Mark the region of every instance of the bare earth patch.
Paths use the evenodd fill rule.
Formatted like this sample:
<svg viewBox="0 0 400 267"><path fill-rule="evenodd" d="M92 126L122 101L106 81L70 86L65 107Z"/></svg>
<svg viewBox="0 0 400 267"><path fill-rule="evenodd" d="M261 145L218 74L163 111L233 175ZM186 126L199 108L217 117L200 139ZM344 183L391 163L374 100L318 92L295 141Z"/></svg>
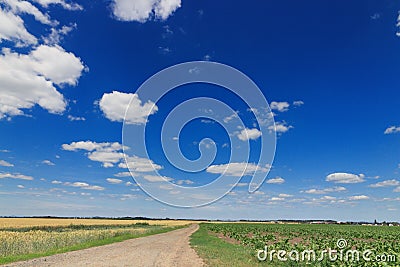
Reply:
<svg viewBox="0 0 400 267"><path fill-rule="evenodd" d="M198 225L191 225L189 227L161 234L138 238L103 246L65 253L7 265L20 267L31 266L61 266L63 267L88 266L176 266L191 267L204 266L203 261L189 245L189 236L198 229Z"/></svg>

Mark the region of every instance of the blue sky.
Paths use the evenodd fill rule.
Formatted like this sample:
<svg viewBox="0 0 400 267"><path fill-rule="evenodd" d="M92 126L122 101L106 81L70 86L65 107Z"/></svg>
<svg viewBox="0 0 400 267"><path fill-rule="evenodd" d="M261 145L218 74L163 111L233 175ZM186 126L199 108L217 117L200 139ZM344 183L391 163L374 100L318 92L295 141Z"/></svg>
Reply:
<svg viewBox="0 0 400 267"><path fill-rule="evenodd" d="M400 29L400 1L248 1L244 3L220 1L149 0L78 1L49 0L0 0L0 215L123 216L230 219L273 219L400 220L400 122L399 113ZM144 193L128 173L123 155L130 157L130 170L140 179L168 193L173 198L181 193L161 186L149 168L154 166L159 174L177 185L192 187L206 184L216 178L227 166L233 181L239 177L242 170L241 162L229 162L229 155L240 150L229 143L229 136L236 142L250 144L250 167L256 166L262 138L266 137L248 106L236 96L220 87L206 84L193 84L180 87L160 99L148 120L143 114L155 107L147 99L135 94L140 85L156 73L172 65L197 60L219 62L240 70L255 82L269 102L275 123L268 133L277 135L275 159L270 166L260 165L258 171L269 175L256 193L247 192L252 175L247 172L233 191L215 203L199 208L175 208L156 201ZM212 110L222 120L221 124L200 118L185 125L179 136L171 136L161 143L162 125L169 113L179 104L196 97L210 97L231 106L244 126L233 132L226 132L228 114ZM217 155L210 165L197 173L184 172L170 164L161 147L178 144L185 157L193 161L200 157L199 148L207 152L215 144ZM139 155L136 141L122 142L123 119L127 105L134 97L128 125L148 127L147 139L148 155ZM203 116L209 114L205 104Z"/></svg>

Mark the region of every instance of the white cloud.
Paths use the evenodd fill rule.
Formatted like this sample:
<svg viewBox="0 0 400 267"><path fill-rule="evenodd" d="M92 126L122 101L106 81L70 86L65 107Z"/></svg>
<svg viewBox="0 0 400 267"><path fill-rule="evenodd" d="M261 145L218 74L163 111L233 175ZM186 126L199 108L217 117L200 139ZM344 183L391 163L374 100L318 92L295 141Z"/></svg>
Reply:
<svg viewBox="0 0 400 267"><path fill-rule="evenodd" d="M92 185L89 184L85 182L75 182L73 183L67 182L63 184L67 186L77 187L81 189L88 190L102 191L106 189L105 188L100 186Z"/></svg>
<svg viewBox="0 0 400 267"><path fill-rule="evenodd" d="M126 21L132 21L145 22L150 19L154 17L158 19L165 20L175 12L181 5L181 0L113 0L112 8L114 16L119 20Z"/></svg>
<svg viewBox="0 0 400 267"><path fill-rule="evenodd" d="M17 185L18 188L23 189L26 187L22 185Z"/></svg>
<svg viewBox="0 0 400 267"><path fill-rule="evenodd" d="M117 164L119 168L129 168L130 171L135 172L149 172L162 169L162 166L155 163L151 160L146 158L142 158L135 156L128 156L123 153L122 149L129 149L129 147L124 146L117 142L107 142L99 143L91 141L81 141L77 142L73 142L70 144L63 144L62 147L63 150L72 151L76 151L81 150L88 151L87 156L90 160L99 162L103 163L103 167L107 168L112 167ZM130 176L129 172L123 172L115 175L121 177L128 177Z"/></svg>
<svg viewBox="0 0 400 267"><path fill-rule="evenodd" d="M378 20L381 16L381 14L379 13L375 13L369 17L373 20Z"/></svg>
<svg viewBox="0 0 400 267"><path fill-rule="evenodd" d="M131 177L131 173L129 172L120 172L116 174L114 174L114 176L119 177Z"/></svg>
<svg viewBox="0 0 400 267"><path fill-rule="evenodd" d="M270 166L266 166L264 167L250 163L227 163L229 164L213 165L209 166L206 170L207 172L217 174L223 174L229 176L241 177L242 176L252 175L256 172L268 172L270 168Z"/></svg>
<svg viewBox="0 0 400 267"><path fill-rule="evenodd" d="M288 198L293 197L293 195L281 193L282 194L277 195L281 198Z"/></svg>
<svg viewBox="0 0 400 267"><path fill-rule="evenodd" d="M62 182L57 180L54 180L50 183L55 184L62 184Z"/></svg>
<svg viewBox="0 0 400 267"><path fill-rule="evenodd" d="M28 1L14 0L2 0L2 2L6 4L14 14L21 14L23 13L32 15L35 19L43 24L50 25L55 25L59 23L55 21L54 22L50 19L49 15L43 13L36 7L29 2Z"/></svg>
<svg viewBox="0 0 400 267"><path fill-rule="evenodd" d="M396 25L398 29L398 31L396 33L397 36L400 37L400 11L397 19L397 23Z"/></svg>
<svg viewBox="0 0 400 267"><path fill-rule="evenodd" d="M273 197L269 200L274 201L284 201L285 199L286 198L278 197Z"/></svg>
<svg viewBox="0 0 400 267"><path fill-rule="evenodd" d="M396 188L392 191L395 192L400 192L400 186Z"/></svg>
<svg viewBox="0 0 400 267"><path fill-rule="evenodd" d="M48 8L49 5L59 5L68 10L83 10L83 7L80 5L76 3L68 3L64 0L32 0L38 3L42 6L46 8Z"/></svg>
<svg viewBox="0 0 400 267"><path fill-rule="evenodd" d="M110 178L105 179L108 180L106 181L112 184L119 184L123 183L123 180L120 179Z"/></svg>
<svg viewBox="0 0 400 267"><path fill-rule="evenodd" d="M134 156L130 157L126 157L126 162L121 162L119 165L120 168L129 168L130 171L135 172L151 172L153 171L162 169L162 166L159 165L155 163L151 160L146 158L142 158Z"/></svg>
<svg viewBox="0 0 400 267"><path fill-rule="evenodd" d="M113 167L115 165L114 164L118 163L123 159L124 155L122 152L110 151L93 151L88 154L88 158L93 161L95 161L103 163L103 166L107 168L109 167Z"/></svg>
<svg viewBox="0 0 400 267"><path fill-rule="evenodd" d="M259 138L262 134L257 128L251 129L246 128L242 130L237 136L240 140L244 141L251 140L255 140Z"/></svg>
<svg viewBox="0 0 400 267"><path fill-rule="evenodd" d="M116 164L121 162L124 158L124 154L122 151L123 147L124 146L117 142L110 143L112 142L106 142L100 143L89 141L80 141L78 142L73 142L70 144L63 144L62 147L63 150L72 151L83 150L88 151L87 155L90 160L99 162L103 163L103 167L107 168L112 167ZM126 146L125 149L129 149Z"/></svg>
<svg viewBox="0 0 400 267"><path fill-rule="evenodd" d="M11 174L13 173L0 173L0 179L10 178L11 179L31 180L34 180L34 178L30 176L25 175L17 173Z"/></svg>
<svg viewBox="0 0 400 267"><path fill-rule="evenodd" d="M248 111L253 113L257 118L258 124L264 126L269 126L273 124L274 123L274 119L273 121L275 115L274 112L270 111L269 109L263 108L259 109L252 107L253 108L249 108ZM274 130L274 128L272 127L268 127L269 131Z"/></svg>
<svg viewBox="0 0 400 267"><path fill-rule="evenodd" d="M181 185L186 184L187 185L194 184L194 182L190 180L186 179L188 180L178 180L176 183L176 184Z"/></svg>
<svg viewBox="0 0 400 267"><path fill-rule="evenodd" d="M227 117L226 117L223 119L224 123L229 123L231 121L235 119L238 119L239 117L237 113L235 113L231 115Z"/></svg>
<svg viewBox="0 0 400 267"><path fill-rule="evenodd" d="M284 133L290 130L294 126L287 125L287 123L283 121L284 122L275 122L275 125L272 125L268 127L268 130L273 131L275 131L277 133Z"/></svg>
<svg viewBox="0 0 400 267"><path fill-rule="evenodd" d="M287 102L278 102L272 101L274 102L271 102L270 106L271 110L275 110L280 112L284 112L289 110L290 104Z"/></svg>
<svg viewBox="0 0 400 267"><path fill-rule="evenodd" d="M52 27L51 32L48 36L44 37L43 38L44 43L51 46L60 44L64 37L65 36L77 27L77 25L75 24L71 24L70 26L66 26L66 25L63 26L59 29L53 28Z"/></svg>
<svg viewBox="0 0 400 267"><path fill-rule="evenodd" d="M120 150L124 149L122 148L129 149L126 147L122 147L124 146L117 142L105 142L99 143L91 141L81 141L77 142L73 142L70 144L63 144L62 147L63 150L72 151L82 150L91 151L97 150L98 151L107 151L112 152Z"/></svg>
<svg viewBox="0 0 400 267"><path fill-rule="evenodd" d="M304 102L302 101L295 101L294 100L293 105L298 107L304 105Z"/></svg>
<svg viewBox="0 0 400 267"><path fill-rule="evenodd" d="M365 175L363 174L355 175L357 174L345 173L331 173L333 174L329 174L326 178L326 181L330 182L346 184L359 183L364 182L365 180Z"/></svg>
<svg viewBox="0 0 400 267"><path fill-rule="evenodd" d="M387 180L373 184L372 184L368 186L372 188L385 187L398 186L400 185L400 181L394 180L396 179L391 179L393 180Z"/></svg>
<svg viewBox="0 0 400 267"><path fill-rule="evenodd" d="M156 182L171 181L174 179L169 177L164 176L150 175L144 175L143 178L148 181L151 182Z"/></svg>
<svg viewBox="0 0 400 267"><path fill-rule="evenodd" d="M349 200L365 200L369 199L369 197L365 195L355 195L357 196L353 196L349 197Z"/></svg>
<svg viewBox="0 0 400 267"><path fill-rule="evenodd" d="M102 98L99 102L99 106L102 111L107 118L112 121L116 121L121 122L125 119L125 123L130 124L142 124L147 122L147 118L158 111L158 107L153 102L149 101L143 104L138 95L130 93L123 93L116 91L112 91L114 92L108 94L104 94ZM130 105L129 111L125 116L129 103Z"/></svg>
<svg viewBox="0 0 400 267"><path fill-rule="evenodd" d="M0 160L0 166L7 167L14 167L14 165L13 164L8 162L4 160Z"/></svg>
<svg viewBox="0 0 400 267"><path fill-rule="evenodd" d="M42 163L43 164L49 165L50 166L54 166L55 164L49 160L43 160Z"/></svg>
<svg viewBox="0 0 400 267"><path fill-rule="evenodd" d="M63 96L54 86L63 84L76 85L79 78L84 68L82 62L74 54L66 52L63 48L56 46L52 47L44 45L40 45L28 54L18 54L13 52L9 49L3 48L0 58L0 96L0 119L9 116L23 115L23 109L30 109L37 104L51 113L55 114L64 112L66 107L66 102Z"/></svg>
<svg viewBox="0 0 400 267"><path fill-rule="evenodd" d="M328 196L325 196L321 197L321 200L324 200L333 201L337 199L336 197Z"/></svg>
<svg viewBox="0 0 400 267"><path fill-rule="evenodd" d="M68 115L68 119L71 121L85 121L86 119L87 118L81 117L77 117L70 115Z"/></svg>
<svg viewBox="0 0 400 267"><path fill-rule="evenodd" d="M3 10L0 6L0 44L4 40L12 41L16 42L20 46L33 44L37 44L37 40L35 36L34 36L28 32L24 25L24 21L20 17L9 11Z"/></svg>
<svg viewBox="0 0 400 267"><path fill-rule="evenodd" d="M337 187L328 188L322 189L311 189L304 191L304 193L311 194L324 194L334 192L339 192L346 191L346 188L341 186L339 186Z"/></svg>
<svg viewBox="0 0 400 267"><path fill-rule="evenodd" d="M179 8L181 7L181 0L161 0L156 5L154 9L154 11L157 17L163 19L161 20L166 20L169 16Z"/></svg>
<svg viewBox="0 0 400 267"><path fill-rule="evenodd" d="M280 177L275 177L277 178L273 178L266 181L267 184L282 184L286 181L284 179Z"/></svg>
<svg viewBox="0 0 400 267"><path fill-rule="evenodd" d="M390 127L389 127L385 130L384 134L390 134L399 133L400 131L400 127L392 126Z"/></svg>

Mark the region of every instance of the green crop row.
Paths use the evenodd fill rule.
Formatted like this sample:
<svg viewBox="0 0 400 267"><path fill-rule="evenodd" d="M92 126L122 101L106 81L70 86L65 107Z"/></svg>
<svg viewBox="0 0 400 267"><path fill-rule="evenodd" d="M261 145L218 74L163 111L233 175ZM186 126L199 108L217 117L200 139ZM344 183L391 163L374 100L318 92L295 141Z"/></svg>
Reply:
<svg viewBox="0 0 400 267"><path fill-rule="evenodd" d="M378 226L325 225L293 224L271 224L230 223L226 224L204 224L203 227L211 234L215 235L228 242L235 243L239 243L247 248L251 248L254 252L254 256L261 255L262 260L266 261L275 262L277 266L299 266L312 264L314 266L400 266L400 227ZM307 254L302 258L302 252L309 253L310 249L315 252L315 260ZM280 259L277 253L282 250ZM262 259L264 255L267 259Z"/></svg>

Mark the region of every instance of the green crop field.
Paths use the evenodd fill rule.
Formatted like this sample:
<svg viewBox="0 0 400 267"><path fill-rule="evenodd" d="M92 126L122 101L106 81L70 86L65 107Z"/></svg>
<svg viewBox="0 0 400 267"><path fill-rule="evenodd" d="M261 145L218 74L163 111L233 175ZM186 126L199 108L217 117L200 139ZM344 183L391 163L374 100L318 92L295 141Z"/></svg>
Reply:
<svg viewBox="0 0 400 267"><path fill-rule="evenodd" d="M256 265L265 266L400 266L400 227L378 226L326 225L292 224L247 224L236 223L218 224L209 223L200 225L199 231L192 235L191 244L210 266L252 266Z"/></svg>

